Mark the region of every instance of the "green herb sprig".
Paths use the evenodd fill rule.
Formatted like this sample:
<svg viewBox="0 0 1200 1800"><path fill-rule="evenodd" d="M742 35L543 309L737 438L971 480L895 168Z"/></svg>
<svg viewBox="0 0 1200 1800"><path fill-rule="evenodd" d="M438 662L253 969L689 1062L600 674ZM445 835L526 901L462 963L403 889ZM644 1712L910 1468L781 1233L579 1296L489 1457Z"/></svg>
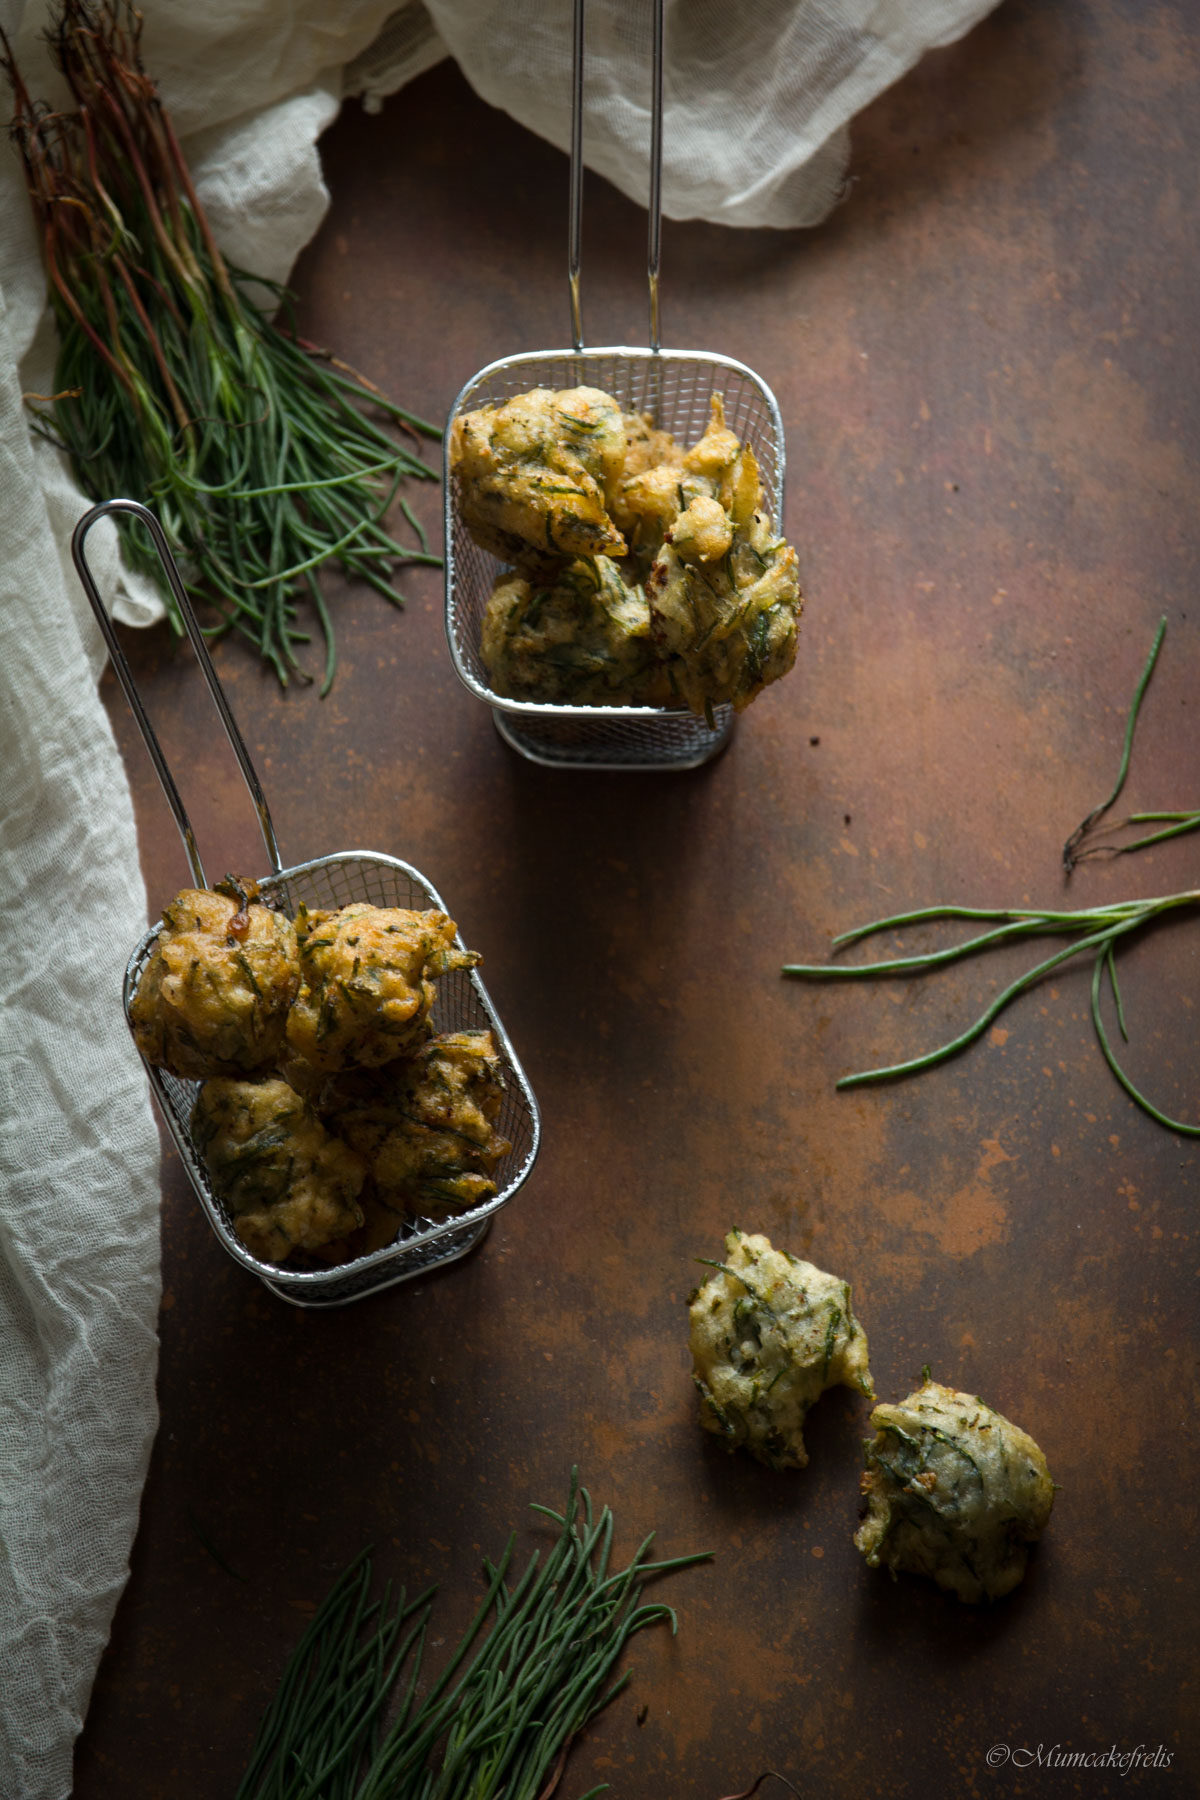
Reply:
<svg viewBox="0 0 1200 1800"><path fill-rule="evenodd" d="M371 1561L365 1552L340 1576L290 1659L264 1720L235 1800L502 1800L540 1800L554 1790L574 1737L627 1685L628 1673L609 1679L631 1636L655 1622L677 1623L672 1607L640 1599L648 1579L706 1560L708 1553L650 1562L648 1537L625 1569L609 1573L614 1522L607 1507L596 1518L590 1497L573 1475L565 1513L533 1507L561 1527L560 1537L543 1562L536 1552L510 1589L507 1581L516 1534L496 1564L484 1562L488 1591L470 1626L432 1686L420 1693L432 1589L410 1602L403 1592L370 1602Z"/></svg>
<svg viewBox="0 0 1200 1800"><path fill-rule="evenodd" d="M1130 765L1134 734L1140 709L1166 633L1167 621L1165 615L1160 621L1131 705L1117 778L1108 798L1090 811L1068 839L1063 848L1063 865L1068 877L1080 862L1093 858L1111 858L1162 842L1200 827L1200 808L1169 811L1136 812L1102 827L1099 822L1117 800L1123 788ZM1149 823L1161 824L1164 829L1118 844L1088 842L1094 838L1108 836L1129 826Z"/></svg>
<svg viewBox="0 0 1200 1800"><path fill-rule="evenodd" d="M73 97L73 109L54 113L33 102L1 32L0 59L16 99L11 131L21 154L42 240L50 298L60 338L55 394L33 409L36 428L66 451L77 481L93 499L129 496L156 509L169 539L181 547L189 578L220 615L213 635L232 630L252 642L285 686L292 675L308 680L295 653L310 637L297 623L300 599L310 604L325 647L322 693L328 692L336 666L334 634L315 571L331 559L402 606L392 575L397 564L439 563L404 496L398 503L417 540L413 548L391 537L382 523L404 478L435 479L433 471L370 413L414 438L441 434L330 356L270 321L248 296L254 277L227 265L213 238L166 110L141 62L141 18L125 0L65 0L48 38ZM130 521L122 536L128 560L158 581L174 622L174 607L151 546ZM290 296L274 283L258 282L281 303L286 326Z"/></svg>
<svg viewBox="0 0 1200 1800"><path fill-rule="evenodd" d="M930 1052L901 1062L844 1076L837 1084L838 1089L856 1088L921 1072L948 1060L979 1039L1006 1007L1059 966L1087 953L1094 957L1089 1006L1097 1040L1113 1075L1137 1105L1163 1126L1185 1135L1200 1136L1200 1127L1165 1115L1134 1083L1117 1060L1103 1015L1102 998L1107 978L1122 1039L1129 1040L1116 966L1116 948L1123 940L1160 919L1200 904L1200 888L1172 895L1084 909L996 909L936 906L893 915L835 937L834 951L884 932L946 919L987 923L990 928L960 943L934 951L857 964L786 964L783 974L806 979L847 980L919 974L1025 937L1070 936L1075 940L1033 966L1004 989L966 1030ZM1161 620L1131 705L1118 777L1109 797L1089 813L1063 847L1066 872L1090 856L1123 854L1200 827L1200 810L1132 814L1120 825L1169 820L1171 827L1120 846L1090 846L1086 841L1121 792L1128 771L1137 717L1165 635L1166 619Z"/></svg>

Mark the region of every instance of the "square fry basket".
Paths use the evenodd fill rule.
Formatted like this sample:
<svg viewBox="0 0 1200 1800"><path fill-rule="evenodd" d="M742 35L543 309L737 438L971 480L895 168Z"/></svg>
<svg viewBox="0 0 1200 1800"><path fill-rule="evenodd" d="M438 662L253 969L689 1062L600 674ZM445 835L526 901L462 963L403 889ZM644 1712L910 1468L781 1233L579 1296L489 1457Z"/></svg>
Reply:
<svg viewBox="0 0 1200 1800"><path fill-rule="evenodd" d="M765 503L778 524L782 519L786 442L778 403L767 384L744 363L712 353L659 348L659 283L661 213L663 4L655 0L653 52L648 266L650 347L584 348L580 302L584 0L575 0L568 276L574 348L513 355L488 364L463 387L450 412L444 446L446 632L454 668L470 691L489 705L501 738L527 759L551 767L683 770L704 764L727 744L734 723L730 705L715 706L711 722L684 709L641 706L546 704L512 699L493 692L479 650L483 614L501 563L474 543L461 518L450 457L451 427L463 414L539 387L593 386L610 394L625 412L650 413L654 424L687 444L700 438L709 423L709 401L715 393L723 395L728 426L753 450L762 479Z"/></svg>
<svg viewBox="0 0 1200 1800"><path fill-rule="evenodd" d="M493 1173L498 1191L492 1199L443 1221L407 1220L396 1242L333 1269L292 1270L258 1260L245 1248L192 1143L189 1120L199 1083L179 1078L144 1061L157 1100L198 1198L223 1249L281 1299L303 1308L337 1307L462 1257L484 1238L493 1215L514 1196L529 1175L539 1148L540 1122L536 1101L502 1024L476 971L459 969L441 977L431 1018L436 1032L491 1029L503 1067L505 1091L496 1127L513 1146ZM358 901L377 906L448 911L438 893L417 870L399 859L377 852L345 851L283 868L263 790L219 682L162 529L154 515L134 501L112 500L95 507L78 522L71 548L80 578L107 642L117 674L143 736L179 828L196 886L207 886L192 828L84 555L87 532L100 517L114 512L137 518L149 532L166 571L185 626L256 809L272 872L259 883L260 897L294 914L300 904L332 910ZM123 979L126 1020L162 927L161 919L136 945Z"/></svg>

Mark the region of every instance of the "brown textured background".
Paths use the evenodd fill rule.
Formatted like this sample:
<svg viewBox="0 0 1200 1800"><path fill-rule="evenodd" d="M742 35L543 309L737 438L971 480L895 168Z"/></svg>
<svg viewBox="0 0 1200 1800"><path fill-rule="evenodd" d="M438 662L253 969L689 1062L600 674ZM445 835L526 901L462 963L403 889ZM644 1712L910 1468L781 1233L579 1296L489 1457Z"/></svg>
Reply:
<svg viewBox="0 0 1200 1800"><path fill-rule="evenodd" d="M449 667L436 570L412 575L406 614L334 584L343 665L331 699L278 690L232 646L220 666L270 792L285 859L358 846L402 854L440 887L473 947L544 1108L545 1146L534 1176L473 1260L330 1317L293 1313L223 1257L169 1157L163 1211L162 1421L131 1573L77 1758L77 1800L232 1794L286 1653L338 1567L366 1541L397 1580L441 1579L447 1641L475 1605L477 1565L535 1500L559 1503L574 1460L629 1546L656 1525L665 1551L712 1547L716 1563L673 1580L681 1630L636 1641L633 1686L574 1753L563 1797L607 1778L624 1800L733 1794L772 1766L808 1797L1200 1792L1194 1561L1197 1146L1152 1124L1117 1090L1090 1035L1085 970L1063 972L1004 1016L992 1039L944 1069L875 1093L837 1095L839 1074L931 1046L966 1022L1021 962L985 961L906 986L801 987L778 978L783 960L821 958L838 929L921 903L1088 905L1195 884L1197 838L1078 873L1064 895L1058 849L1114 776L1128 702L1160 612L1171 621L1124 797L1131 808L1198 804L1197 197L1200 41L1188 0L1011 0L962 44L934 55L858 122L848 202L811 234L665 228L665 340L748 360L779 394L790 446L787 520L809 596L797 671L751 709L718 764L686 776L568 776L516 762ZM694 1426L683 1301L733 1222L851 1279L881 1396L905 1393L921 1368L982 1395L1038 1437L1062 1493L1023 1590L989 1612L866 1570L851 1544L865 1404L839 1391L813 1414L807 1472L777 1477L704 1441ZM302 325L415 409L441 418L463 380L494 356L565 340L565 160L483 105L446 64L369 118L351 106L323 144L334 207L296 275ZM258 867L252 824L191 666L158 633L131 647L214 864ZM1132 1071L1168 1110L1196 1119L1196 935L1194 918L1132 946L1123 960ZM644 216L600 181L588 182L584 313L595 342L642 337ZM109 682L136 792L152 907L186 877L172 825ZM992 1744L1097 1751L1166 1746L1174 1766L1136 1775L986 1767ZM436 526L432 486L416 502Z"/></svg>

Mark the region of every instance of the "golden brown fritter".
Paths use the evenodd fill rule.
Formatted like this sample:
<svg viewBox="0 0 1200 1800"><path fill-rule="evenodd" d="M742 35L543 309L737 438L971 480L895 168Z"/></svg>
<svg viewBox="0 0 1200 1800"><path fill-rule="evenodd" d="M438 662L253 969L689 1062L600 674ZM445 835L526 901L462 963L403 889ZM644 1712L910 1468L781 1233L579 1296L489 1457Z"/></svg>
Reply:
<svg viewBox="0 0 1200 1800"><path fill-rule="evenodd" d="M866 1336L852 1312L848 1284L785 1252L777 1252L766 1237L733 1230L725 1238L725 1260L689 1300L690 1340L702 1427L720 1438L730 1452L742 1446L760 1461L775 1469L806 1467L808 1459L801 1432L808 1412L824 1390L839 1383L873 1396Z"/></svg>
<svg viewBox="0 0 1200 1800"><path fill-rule="evenodd" d="M300 977L296 932L289 918L249 898L253 887L230 883L245 900L199 888L184 890L166 908L154 950L144 971L130 1009L136 1041L149 1062L188 1079L248 1073L268 1067L280 1053L289 1008L298 990Z"/></svg>
<svg viewBox="0 0 1200 1800"><path fill-rule="evenodd" d="M683 705L711 719L714 706L728 703L741 710L793 665L801 600L796 553L774 532L752 450L726 425L722 395L711 396L709 426L687 452L645 415L625 414L596 389L539 390L457 420L451 444L462 517L480 545L516 568L498 579L484 616L481 650L494 693L541 703Z"/></svg>
<svg viewBox="0 0 1200 1800"><path fill-rule="evenodd" d="M645 582L655 638L669 656L673 690L694 713L709 713L716 704L728 703L742 711L766 686L788 672L795 661L797 625L802 608L796 552L776 534L762 506L762 490L755 457L725 425L721 396L713 395L710 428L682 460L694 488L677 487L679 506Z"/></svg>
<svg viewBox="0 0 1200 1800"><path fill-rule="evenodd" d="M574 704L655 704L665 689L650 633L650 613L641 587L627 587L620 567L606 556L572 561L553 578L530 580L519 574L500 576L489 599L482 626L481 653L494 692L517 699Z"/></svg>
<svg viewBox="0 0 1200 1800"><path fill-rule="evenodd" d="M665 544L647 578L646 591L655 639L670 657L668 668L673 691L692 712L708 716L714 706L730 702L737 711L744 710L766 686L784 676L795 663L797 624L802 607L795 550L774 535L761 514L750 532L734 531L729 551L714 563L693 552L701 547L707 523L689 509L675 526L681 542ZM681 526L694 535L683 536Z"/></svg>
<svg viewBox="0 0 1200 1800"><path fill-rule="evenodd" d="M697 497L709 495L709 483L684 471L679 462L667 461L648 467L622 480L612 505L612 517L626 538L633 567L645 575L682 511Z"/></svg>
<svg viewBox="0 0 1200 1800"><path fill-rule="evenodd" d="M372 1178L374 1199L398 1216L404 1214L436 1219L473 1207L498 1192L491 1175L511 1145L495 1128L504 1090L502 1068L491 1031L466 1031L432 1038L411 1056L388 1066L336 1077L327 1084L319 1103L323 1119L364 1158Z"/></svg>
<svg viewBox="0 0 1200 1800"><path fill-rule="evenodd" d="M683 456L684 470L712 482L712 491L726 509L733 510L735 492L743 474L741 458L746 453L735 433L726 426L723 395L713 394L710 400L710 418L704 434Z"/></svg>
<svg viewBox="0 0 1200 1800"><path fill-rule="evenodd" d="M653 467L666 465L683 466L683 451L671 433L655 427L651 414L623 414L626 448L618 480L618 489L626 481Z"/></svg>
<svg viewBox="0 0 1200 1800"><path fill-rule="evenodd" d="M192 1139L209 1173L214 1192L230 1211L234 1228L250 1253L265 1262L282 1263L296 1250L313 1252L357 1229L364 1222L358 1199L367 1173L363 1158L327 1132L309 1105L280 1078L255 1082L220 1078L205 1082L197 1096L191 1120Z"/></svg>
<svg viewBox="0 0 1200 1800"><path fill-rule="evenodd" d="M667 538L675 539L680 517L692 511L689 536L696 540L694 559L714 560L726 554L738 525L746 526L763 499L753 453L725 425L722 395L711 397L709 425L701 438L686 454L667 433L648 430L638 453L628 455L610 508L614 520L628 539L631 554L652 563Z"/></svg>
<svg viewBox="0 0 1200 1800"><path fill-rule="evenodd" d="M1025 1575L1029 1545L1040 1537L1049 1519L1055 1491L1043 1453L1031 1437L976 1397L933 1382L926 1370L924 1384L898 1405L879 1404L870 1416L877 1435L866 1443L866 1469L861 1482L869 1510L853 1541L871 1566L924 1574L968 1603L998 1598L1012 1590Z"/></svg>
<svg viewBox="0 0 1200 1800"><path fill-rule="evenodd" d="M619 408L610 397L591 387L564 390L536 389L496 406L489 406L457 418L451 430L450 458L461 516L476 543L502 560L521 567L548 557L622 554L626 545L608 515L609 496L620 474L626 453L625 429Z"/></svg>
<svg viewBox="0 0 1200 1800"><path fill-rule="evenodd" d="M379 1066L398 1057L428 1034L436 978L452 969L474 967L479 956L455 947L455 923L437 909L421 912L354 903L335 912L300 909L297 920L301 984L287 1021L287 1041L290 1049L320 1071Z"/></svg>

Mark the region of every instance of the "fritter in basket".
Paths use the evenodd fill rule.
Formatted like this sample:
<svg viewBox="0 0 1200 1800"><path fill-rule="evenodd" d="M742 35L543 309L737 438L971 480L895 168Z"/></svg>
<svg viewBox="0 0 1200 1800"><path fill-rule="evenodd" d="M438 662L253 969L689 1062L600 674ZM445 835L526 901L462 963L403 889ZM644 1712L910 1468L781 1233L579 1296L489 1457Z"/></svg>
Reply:
<svg viewBox="0 0 1200 1800"><path fill-rule="evenodd" d="M653 502L666 509L651 514L653 522L666 525L665 537L645 580L654 636L668 656L673 689L692 712L709 713L716 704L728 703L742 711L766 686L788 672L795 661L797 625L802 607L795 550L776 534L762 505L763 493L753 452L725 427L721 396L713 395L710 428L682 460L686 482L676 482L677 507L672 517L665 483L653 488L653 469L629 484L627 497L645 510Z"/></svg>
<svg viewBox="0 0 1200 1800"><path fill-rule="evenodd" d="M452 426L450 456L462 517L476 543L503 561L522 567L550 558L624 553L625 542L607 514L609 495L621 473L626 451L625 427L617 403L596 388L580 387L567 390L534 389L499 406L488 406L458 418Z"/></svg>
<svg viewBox="0 0 1200 1800"><path fill-rule="evenodd" d="M301 983L296 931L288 918L254 900L254 883L240 884L229 878L220 891L187 888L165 909L162 927L129 1011L136 1041L149 1062L188 1080L246 1074L269 1067L281 1051L288 1011Z"/></svg>
<svg viewBox="0 0 1200 1800"><path fill-rule="evenodd" d="M725 1239L726 1259L690 1298L690 1341L702 1426L719 1438L730 1452L742 1446L771 1469L803 1468L808 1462L801 1431L810 1408L827 1388L843 1384L873 1397L866 1335L852 1313L849 1284L789 1254L775 1250L766 1237L733 1230Z"/></svg>
<svg viewBox="0 0 1200 1800"><path fill-rule="evenodd" d="M515 573L501 573L485 611L481 655L496 694L544 703L683 705L711 719L714 706L727 703L740 710L793 666L801 604L796 553L773 529L752 450L725 423L723 397L712 395L709 424L699 441L686 452L646 415L620 414L615 402L595 389L541 390L465 415L453 428L451 453L464 523L480 546L514 567Z"/></svg>
<svg viewBox="0 0 1200 1800"><path fill-rule="evenodd" d="M266 1262L281 1263L297 1251L314 1252L360 1228L364 1217L358 1202L366 1176L366 1162L352 1149L328 1133L307 1102L278 1077L256 1082L219 1078L205 1082L196 1097L191 1120L192 1139L208 1171L215 1194L229 1210L235 1231L251 1254Z"/></svg>
<svg viewBox="0 0 1200 1800"><path fill-rule="evenodd" d="M1043 1453L1031 1437L975 1396L934 1383L926 1369L923 1385L898 1405L877 1405L870 1418L877 1435L866 1443L863 1487L868 1513L853 1540L871 1566L924 1574L968 1603L999 1598L1011 1591L1025 1575L1029 1545L1040 1537L1050 1517L1055 1490Z"/></svg>
<svg viewBox="0 0 1200 1800"><path fill-rule="evenodd" d="M314 1068L324 1072L383 1065L415 1047L429 1032L428 1017L435 998L434 982L449 970L474 967L479 956L455 947L456 925L444 912L381 908L359 903L334 911L310 911L301 906L297 919L301 981L286 1027L288 1047Z"/></svg>
<svg viewBox="0 0 1200 1800"><path fill-rule="evenodd" d="M515 573L500 576L489 599L482 626L481 654L495 693L524 700L581 704L655 704L669 693L650 634L650 612L641 586L627 587L619 565L606 556L571 561L554 576L541 580Z"/></svg>
<svg viewBox="0 0 1200 1800"><path fill-rule="evenodd" d="M410 1056L391 1065L335 1077L326 1086L318 1103L323 1119L363 1158L372 1179L369 1200L393 1218L392 1237L406 1215L438 1220L480 1204L497 1193L493 1171L512 1145L495 1129L504 1091L502 1065L490 1030L457 1032L432 1038Z"/></svg>

